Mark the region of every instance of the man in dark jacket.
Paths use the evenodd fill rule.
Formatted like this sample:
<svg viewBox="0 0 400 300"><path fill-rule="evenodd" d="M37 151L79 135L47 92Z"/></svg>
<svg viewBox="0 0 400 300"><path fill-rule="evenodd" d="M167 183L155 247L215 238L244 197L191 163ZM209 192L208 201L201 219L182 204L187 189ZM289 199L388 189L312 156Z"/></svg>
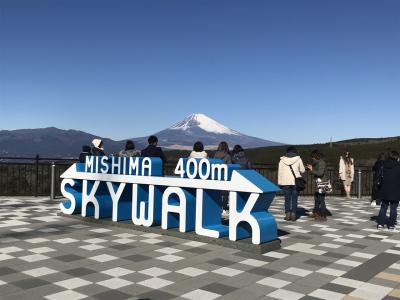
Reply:
<svg viewBox="0 0 400 300"><path fill-rule="evenodd" d="M159 157L162 159L163 163L166 163L166 158L161 148L159 147L157 147L158 142L158 138L155 136L153 135L148 138L148 144L149 144L146 148L141 151L141 156L144 157Z"/></svg>
<svg viewBox="0 0 400 300"><path fill-rule="evenodd" d="M396 230L395 225L397 221L397 208L399 203L400 197L400 172L399 153L395 151L391 151L387 160L383 164L383 173L381 187L381 197L382 195L381 208L378 217L378 222L377 229L383 229L386 222L386 213L389 206L390 206L390 213L388 226L389 230Z"/></svg>

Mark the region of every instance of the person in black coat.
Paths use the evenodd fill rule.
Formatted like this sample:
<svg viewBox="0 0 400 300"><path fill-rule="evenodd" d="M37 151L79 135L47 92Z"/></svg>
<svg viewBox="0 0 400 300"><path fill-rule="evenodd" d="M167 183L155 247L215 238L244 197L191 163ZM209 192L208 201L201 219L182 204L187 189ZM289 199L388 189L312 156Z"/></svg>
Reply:
<svg viewBox="0 0 400 300"><path fill-rule="evenodd" d="M79 161L80 163L84 163L86 162L86 158L87 156L91 156L92 155L91 151L91 147L87 145L83 145L82 147L82 151L79 156Z"/></svg>
<svg viewBox="0 0 400 300"><path fill-rule="evenodd" d="M375 206L380 204L382 198L382 194L380 189L377 184L380 171L383 166L386 156L384 152L381 152L378 156L377 160L374 165L372 169L373 173L373 182L371 198L372 199L371 204L372 207L376 207Z"/></svg>
<svg viewBox="0 0 400 300"><path fill-rule="evenodd" d="M141 151L141 157L159 157L162 159L163 163L166 163L166 158L161 148L159 147L157 147L158 142L158 138L155 136L153 135L148 138L148 144L149 144L146 148Z"/></svg>
<svg viewBox="0 0 400 300"><path fill-rule="evenodd" d="M391 151L388 159L384 161L383 166L382 181L380 189L382 198L381 199L381 208L378 217L378 222L377 229L383 229L386 222L386 213L389 206L390 206L390 213L388 226L389 230L396 230L395 225L397 222L397 208L399 204L400 196L400 172L399 153L395 151Z"/></svg>

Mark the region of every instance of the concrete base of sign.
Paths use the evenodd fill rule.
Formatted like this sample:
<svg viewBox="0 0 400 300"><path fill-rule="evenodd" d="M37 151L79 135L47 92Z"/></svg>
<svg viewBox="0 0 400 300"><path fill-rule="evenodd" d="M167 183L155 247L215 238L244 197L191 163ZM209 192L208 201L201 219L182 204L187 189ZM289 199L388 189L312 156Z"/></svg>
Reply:
<svg viewBox="0 0 400 300"><path fill-rule="evenodd" d="M172 229L164 230L159 226L148 227L135 225L130 221L123 221L115 222L108 218L104 219L95 219L92 217L83 217L80 215L69 215L61 213L57 213L60 216L71 218L82 221L95 223L104 225L120 227L121 228L166 235L184 239L192 240L225 247L258 254L261 254L279 249L281 243L280 239L275 240L257 245L251 242L251 238L235 241L228 240L228 237L220 238L212 238L198 235L194 232L187 232L185 233L179 232L178 228Z"/></svg>

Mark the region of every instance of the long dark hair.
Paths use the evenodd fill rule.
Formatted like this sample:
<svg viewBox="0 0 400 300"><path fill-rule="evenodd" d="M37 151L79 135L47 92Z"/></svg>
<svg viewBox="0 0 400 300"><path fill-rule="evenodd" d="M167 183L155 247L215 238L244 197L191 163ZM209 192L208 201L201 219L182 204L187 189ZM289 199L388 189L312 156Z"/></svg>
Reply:
<svg viewBox="0 0 400 300"><path fill-rule="evenodd" d="M317 160L321 159L323 157L323 153L320 151L316 149L311 152L311 157Z"/></svg>
<svg viewBox="0 0 400 300"><path fill-rule="evenodd" d="M377 161L381 161L386 160L386 156L385 152L381 152L378 154Z"/></svg>
<svg viewBox="0 0 400 300"><path fill-rule="evenodd" d="M229 147L227 143L228 142L223 141L219 143L218 148L217 150L220 151L227 153L229 153Z"/></svg>
<svg viewBox="0 0 400 300"><path fill-rule="evenodd" d="M235 145L232 152L234 153L232 154L238 154L236 153L242 152L244 151L241 145Z"/></svg>
<svg viewBox="0 0 400 300"><path fill-rule="evenodd" d="M351 155L349 151L345 150L342 155L342 158L345 163L345 164L352 165L353 163Z"/></svg>

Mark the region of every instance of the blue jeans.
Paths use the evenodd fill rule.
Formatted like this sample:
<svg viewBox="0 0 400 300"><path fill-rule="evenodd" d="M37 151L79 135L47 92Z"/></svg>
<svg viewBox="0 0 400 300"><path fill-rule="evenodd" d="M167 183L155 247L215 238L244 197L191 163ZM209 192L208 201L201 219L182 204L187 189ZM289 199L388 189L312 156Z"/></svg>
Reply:
<svg viewBox="0 0 400 300"><path fill-rule="evenodd" d="M315 204L314 209L314 213L317 213L323 216L326 216L326 212L325 195L327 194L323 193L319 193L317 191L314 195Z"/></svg>
<svg viewBox="0 0 400 300"><path fill-rule="evenodd" d="M398 202L390 202L386 200L382 200L381 202L381 206L380 211L378 217L378 225L384 226L386 222L386 213L389 206L390 204L390 213L388 226L390 227L394 227L396 223L397 217L397 208L399 204Z"/></svg>
<svg viewBox="0 0 400 300"><path fill-rule="evenodd" d="M283 194L284 192L285 204L285 213L296 213L297 209L298 199L298 191L296 190L296 186L282 186Z"/></svg>

